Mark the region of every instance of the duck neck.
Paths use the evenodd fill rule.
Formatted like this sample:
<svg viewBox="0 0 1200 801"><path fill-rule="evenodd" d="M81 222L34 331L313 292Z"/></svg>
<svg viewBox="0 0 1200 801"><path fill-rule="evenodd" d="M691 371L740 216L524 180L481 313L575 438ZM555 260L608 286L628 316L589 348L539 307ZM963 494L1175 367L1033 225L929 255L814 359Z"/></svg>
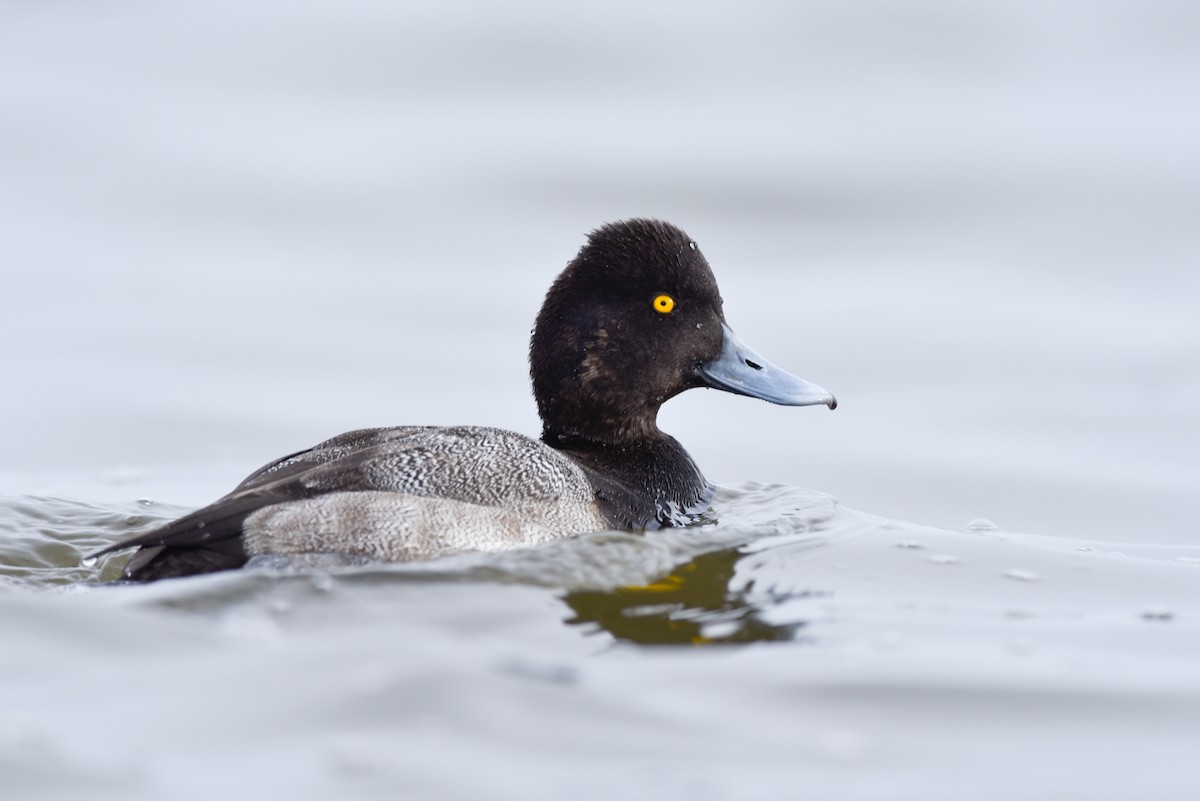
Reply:
<svg viewBox="0 0 1200 801"><path fill-rule="evenodd" d="M564 453L581 467L594 490L602 512L614 528L642 529L693 524L707 510L713 490L692 458L677 441L653 425L652 431L635 438L595 438L548 428L543 432L543 442Z"/></svg>
<svg viewBox="0 0 1200 801"><path fill-rule="evenodd" d="M595 403L586 398L561 399L553 398L546 400L539 398L538 406L543 422L543 440L554 447L559 447L555 442L618 446L669 439L657 426L657 416L661 403L634 406L612 400Z"/></svg>

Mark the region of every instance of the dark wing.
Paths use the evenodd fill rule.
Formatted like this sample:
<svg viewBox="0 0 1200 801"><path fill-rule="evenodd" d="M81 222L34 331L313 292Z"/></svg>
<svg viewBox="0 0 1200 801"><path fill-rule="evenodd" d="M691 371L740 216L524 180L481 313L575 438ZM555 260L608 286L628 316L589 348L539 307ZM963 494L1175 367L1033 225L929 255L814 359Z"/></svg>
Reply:
<svg viewBox="0 0 1200 801"><path fill-rule="evenodd" d="M232 493L210 505L145 534L113 544L93 554L90 558L97 558L106 554L135 547L139 549L125 566L123 578L134 581L146 581L239 568L249 560L242 543L243 523L250 514L265 507L303 496L303 485L292 475L275 485Z"/></svg>
<svg viewBox="0 0 1200 801"><path fill-rule="evenodd" d="M150 532L116 543L90 555L92 559L130 548L139 548L124 569L123 579L135 581L147 581L239 568L249 560L242 543L243 524L248 515L265 507L342 488L354 490L361 461L355 457L387 443L426 429L422 426L352 431L270 463L251 474L234 491L213 503ZM323 473L319 488L311 486L304 479L314 472Z"/></svg>
<svg viewBox="0 0 1200 801"><path fill-rule="evenodd" d="M242 523L250 513L274 502L260 494L236 497L230 496L148 533L115 544L93 554L92 558L133 547L139 548L124 568L123 578L135 581L146 581L232 569L242 566L248 560L241 541Z"/></svg>

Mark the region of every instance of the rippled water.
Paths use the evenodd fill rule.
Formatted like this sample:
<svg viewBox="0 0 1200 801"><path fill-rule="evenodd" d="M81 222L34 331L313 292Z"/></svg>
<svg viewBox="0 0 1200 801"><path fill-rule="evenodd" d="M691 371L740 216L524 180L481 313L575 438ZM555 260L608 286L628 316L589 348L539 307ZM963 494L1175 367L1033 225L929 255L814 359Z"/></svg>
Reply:
<svg viewBox="0 0 1200 801"><path fill-rule="evenodd" d="M872 798L896 787L920 788L921 798L1054 798L1086 787L1089 798L1191 798L1200 787L1200 776L1186 766L1197 745L1200 691L1200 547L1087 543L1006 532L977 520L960 532L899 523L845 509L826 494L785 486L747 485L718 492L716 524L642 534L606 532L501 554L465 555L426 563L317 572L248 570L146 585L97 585L119 574L120 555L83 569L82 554L184 511L140 502L98 505L43 498L6 498L0 506L1 539L0 650L0 767L13 797L210 797L230 781L300 798L342 793L419 798L652 798L670 792L700 798L733 798L792 786L821 797Z"/></svg>
<svg viewBox="0 0 1200 801"><path fill-rule="evenodd" d="M1158 0L1080 2L611 4L598 9L533 0L499 3L110 2L0 4L0 349L5 367L0 434L0 797L17 799L366 798L409 799L910 799L919 800L1200 799L1200 507L1200 358L1196 15L1190 4ZM807 487L739 484L718 494L719 523L685 531L591 535L534 549L395 567L239 572L140 586L113 585L123 554L85 568L82 555L216 498L257 464L356 426L478 423L537 433L526 377L527 332L547 285L594 225L634 215L663 216L696 236L720 281L731 325L773 361L838 393L837 413L783 409L715 393L686 393L663 408L662 422L715 481L774 480Z"/></svg>

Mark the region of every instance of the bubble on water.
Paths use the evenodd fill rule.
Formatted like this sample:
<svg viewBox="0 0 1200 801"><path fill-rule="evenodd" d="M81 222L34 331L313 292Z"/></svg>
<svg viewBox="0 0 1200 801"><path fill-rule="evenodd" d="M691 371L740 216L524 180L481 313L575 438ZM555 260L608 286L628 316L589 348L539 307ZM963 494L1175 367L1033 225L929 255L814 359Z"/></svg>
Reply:
<svg viewBox="0 0 1200 801"><path fill-rule="evenodd" d="M99 557L93 555L89 555L82 558L81 563L83 567L91 568L95 566L99 561Z"/></svg>
<svg viewBox="0 0 1200 801"><path fill-rule="evenodd" d="M155 505L155 501L149 498L139 498L136 502L140 505L144 507L149 507Z"/></svg>
<svg viewBox="0 0 1200 801"><path fill-rule="evenodd" d="M1170 609L1164 606L1151 606L1146 608L1142 611L1141 616L1144 620L1151 621L1169 621L1174 619L1174 612Z"/></svg>
<svg viewBox="0 0 1200 801"><path fill-rule="evenodd" d="M933 554L928 557L928 561L934 564L949 566L960 564L960 559L956 556L945 554Z"/></svg>
<svg viewBox="0 0 1200 801"><path fill-rule="evenodd" d="M270 611L277 614L283 614L291 611L294 605L289 600L282 598L274 598L269 601L267 606Z"/></svg>
<svg viewBox="0 0 1200 801"><path fill-rule="evenodd" d="M1020 569L1010 569L1002 572L1002 577L1025 582L1036 582L1040 581L1040 577L1031 571Z"/></svg>
<svg viewBox="0 0 1200 801"><path fill-rule="evenodd" d="M975 533L997 532L1000 528L993 522L984 518L977 518L970 521L966 524L966 530Z"/></svg>
<svg viewBox="0 0 1200 801"><path fill-rule="evenodd" d="M914 540L906 540L896 543L896 546L903 549L920 549L924 547L922 543Z"/></svg>
<svg viewBox="0 0 1200 801"><path fill-rule="evenodd" d="M136 526L142 523L145 519L140 515L133 514L125 516L124 523L127 526Z"/></svg>

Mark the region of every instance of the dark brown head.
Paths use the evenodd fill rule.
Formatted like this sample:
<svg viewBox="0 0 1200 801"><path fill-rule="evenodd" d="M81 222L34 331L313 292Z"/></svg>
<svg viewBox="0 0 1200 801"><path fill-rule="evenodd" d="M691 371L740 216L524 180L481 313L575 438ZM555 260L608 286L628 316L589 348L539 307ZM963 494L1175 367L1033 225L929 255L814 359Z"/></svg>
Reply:
<svg viewBox="0 0 1200 801"><path fill-rule="evenodd" d="M587 243L551 286L534 326L530 350L532 380L546 439L577 438L610 443L630 442L657 436L656 413L663 402L689 388L707 386L792 405L836 404L828 392L778 370L737 341L725 323L719 291L711 269L694 241L679 228L657 220L635 219L604 226L590 234Z"/></svg>

